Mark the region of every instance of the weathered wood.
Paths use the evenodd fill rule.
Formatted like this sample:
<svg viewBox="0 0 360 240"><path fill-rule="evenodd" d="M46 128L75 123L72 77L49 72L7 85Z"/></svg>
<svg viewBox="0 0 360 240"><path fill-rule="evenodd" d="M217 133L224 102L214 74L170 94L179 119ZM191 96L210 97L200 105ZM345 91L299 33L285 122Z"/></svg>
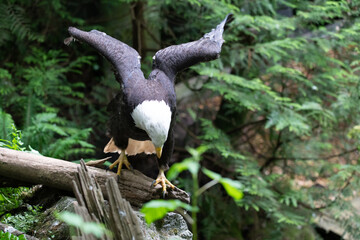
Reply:
<svg viewBox="0 0 360 240"><path fill-rule="evenodd" d="M144 235L141 229L141 225L138 218L133 211L128 201L122 198L117 182L112 178L108 179L106 183L106 188L109 199L109 205L106 204L100 187L96 180L88 170L84 162L81 160L81 166L77 167L78 171L76 175L76 181L73 182L74 192L76 192L77 200L74 205L75 212L83 217L84 221L92 221L104 223L108 229L112 232L114 239L123 240L133 239L140 240L144 240ZM77 239L97 239L91 235L87 235L79 229L77 229ZM103 236L102 239L112 239L110 236Z"/></svg>
<svg viewBox="0 0 360 240"><path fill-rule="evenodd" d="M66 161L43 156L29 153L0 148L0 175L18 180L35 184L43 184L52 187L69 191L72 191L72 181L77 171L78 164L73 163ZM136 170L131 171L123 168L118 186L122 196L134 206L140 206L144 203L153 199L158 199L162 197L162 191L161 186L150 187L153 180ZM115 173L92 167L87 167L88 171L93 175L101 188L105 198L108 198L105 185L106 181L110 178L117 179L117 175ZM169 192L166 198L173 199L177 199L189 203L189 195L184 191L178 188L173 189L168 188Z"/></svg>
<svg viewBox="0 0 360 240"><path fill-rule="evenodd" d="M116 181L113 179L109 179L106 185L109 196L110 208L109 213L111 221L109 221L109 225L110 229L114 234L115 239L119 239L123 240L132 239L143 240L144 236L141 230L141 226L139 220L132 209L128 201L122 198L121 194L117 187Z"/></svg>
<svg viewBox="0 0 360 240"><path fill-rule="evenodd" d="M78 202L74 202L74 207L75 213L81 216L85 222L96 222L96 219L92 218L89 213L87 208L78 204ZM81 229L77 228L76 229L76 236L72 236L72 239L75 240L96 240L97 238L93 235L84 233ZM103 236L102 240L103 239L106 240L110 240L111 238L106 237L108 236Z"/></svg>

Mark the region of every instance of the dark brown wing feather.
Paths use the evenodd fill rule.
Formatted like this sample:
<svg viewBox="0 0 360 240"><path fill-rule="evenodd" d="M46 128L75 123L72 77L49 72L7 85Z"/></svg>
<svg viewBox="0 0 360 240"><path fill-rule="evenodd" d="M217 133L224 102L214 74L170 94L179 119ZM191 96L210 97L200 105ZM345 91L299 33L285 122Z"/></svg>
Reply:
<svg viewBox="0 0 360 240"><path fill-rule="evenodd" d="M92 46L112 63L116 71L115 75L118 81L123 83L126 87L131 85L130 78L134 79L144 79L144 76L141 70L140 65L140 57L137 51L126 44L106 34L106 33L95 30L88 32L80 30L74 27L69 27L68 31L72 37L83 42L85 42Z"/></svg>
<svg viewBox="0 0 360 240"><path fill-rule="evenodd" d="M222 35L226 24L233 20L232 14L228 14L222 22L214 29L210 32L206 34L199 40L183 44L171 46L164 49L158 51L154 56L153 69L160 69L171 79L175 78L176 73L182 70L200 62L204 62L213 60L219 57L221 50L222 45L224 41Z"/></svg>

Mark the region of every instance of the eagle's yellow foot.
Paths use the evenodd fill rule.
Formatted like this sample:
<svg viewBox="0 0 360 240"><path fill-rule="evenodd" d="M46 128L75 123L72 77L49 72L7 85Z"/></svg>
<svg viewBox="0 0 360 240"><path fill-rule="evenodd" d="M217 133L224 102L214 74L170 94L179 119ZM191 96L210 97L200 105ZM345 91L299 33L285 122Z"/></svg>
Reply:
<svg viewBox="0 0 360 240"><path fill-rule="evenodd" d="M152 182L151 187L155 186L160 183L161 187L162 185L163 193L163 197L165 198L166 193L167 195L166 184L167 184L173 189L176 187L165 177L164 170L160 169L159 172L157 179Z"/></svg>
<svg viewBox="0 0 360 240"><path fill-rule="evenodd" d="M118 166L117 172L118 178L119 181L120 172L121 173L122 166L124 163L126 167L131 170L133 169L127 158L125 154L125 150L122 150L120 155L118 159L113 163L109 166L109 169L113 169L117 164Z"/></svg>

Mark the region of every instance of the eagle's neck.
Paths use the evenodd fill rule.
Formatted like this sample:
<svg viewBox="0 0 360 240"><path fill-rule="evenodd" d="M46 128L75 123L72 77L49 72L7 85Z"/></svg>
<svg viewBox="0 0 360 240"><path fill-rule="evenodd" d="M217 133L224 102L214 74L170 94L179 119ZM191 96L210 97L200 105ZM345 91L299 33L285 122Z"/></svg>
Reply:
<svg viewBox="0 0 360 240"><path fill-rule="evenodd" d="M135 126L146 131L152 141L156 147L162 147L167 138L170 126L172 113L169 106L164 101L150 100L145 100L140 104L135 107L131 115L135 123Z"/></svg>

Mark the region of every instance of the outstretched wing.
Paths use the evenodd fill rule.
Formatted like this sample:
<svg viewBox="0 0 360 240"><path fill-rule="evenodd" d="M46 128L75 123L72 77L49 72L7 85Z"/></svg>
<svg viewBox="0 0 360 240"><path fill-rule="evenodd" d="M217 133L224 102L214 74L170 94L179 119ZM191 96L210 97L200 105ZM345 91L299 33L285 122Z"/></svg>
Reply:
<svg viewBox="0 0 360 240"><path fill-rule="evenodd" d="M213 28L211 32L207 33L199 40L183 44L171 46L164 49L158 51L154 56L153 69L160 69L171 79L175 78L176 73L197 63L202 62L210 61L218 58L221 51L221 47L224 41L222 35L226 24L233 20L233 14L228 14L222 22L214 29Z"/></svg>
<svg viewBox="0 0 360 240"><path fill-rule="evenodd" d="M80 30L74 27L69 27L68 31L72 37L83 42L87 43L93 47L100 53L110 61L116 70L115 75L118 81L126 86L128 81L130 77L140 77L144 78L143 74L140 67L140 57L136 50L124 43L106 34L106 33L95 30L88 32ZM69 39L65 39L64 43L68 44L70 42Z"/></svg>

